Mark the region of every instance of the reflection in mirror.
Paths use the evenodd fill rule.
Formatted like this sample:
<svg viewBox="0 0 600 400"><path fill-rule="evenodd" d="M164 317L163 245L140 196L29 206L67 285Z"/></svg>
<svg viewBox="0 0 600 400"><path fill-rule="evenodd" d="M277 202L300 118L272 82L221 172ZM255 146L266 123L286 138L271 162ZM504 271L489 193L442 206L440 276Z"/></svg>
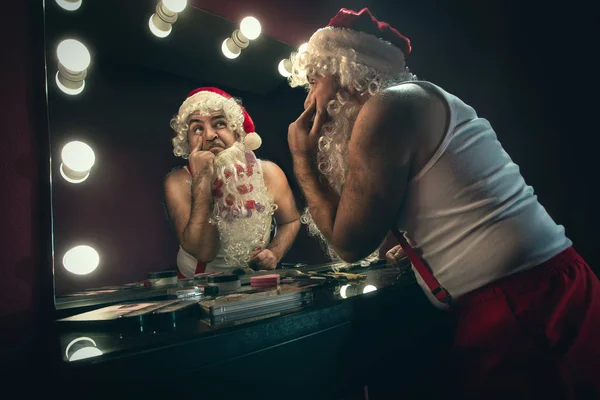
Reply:
<svg viewBox="0 0 600 400"><path fill-rule="evenodd" d="M186 158L175 156L172 140L177 134L169 124L191 91L200 87L217 87L244 103L236 105L238 115L245 110L260 136L250 137L247 123L235 127L235 119L224 119L223 123L234 136L235 140L212 152L219 174L243 166L245 178L255 178L264 173L263 187L267 190L264 204L239 191L252 185L255 194L262 190L252 181L225 187L241 207L234 212L256 217L264 211L265 234L251 237L250 230L230 229L245 238L244 251L268 248L284 232L285 223L296 218L293 209L303 207L300 191L294 179L287 141L287 128L302 108L305 92L290 88L281 72L280 63L289 58L293 48L263 33L260 22L253 18L237 21L229 21L178 1L131 0L63 1L46 2L46 52L49 124L52 163L54 275L57 300L81 298L82 292L115 295L125 288L134 290L148 284L149 273L178 270L178 257L187 256L194 273L199 260L207 264L206 272L219 269L217 259L225 268L262 269L274 267L270 254L264 254L250 266L248 254L242 255L234 246L206 257L181 239L186 237L176 216L169 218L169 202L164 188L170 177L181 177L179 184L186 184L188 206L191 211L194 165L189 146ZM279 266L313 264L328 261L320 247L302 228L294 243L284 241L279 249L271 247ZM218 163L220 150L238 150L238 162ZM162 31L169 30L169 36L157 37L149 27L149 17ZM229 51L238 54L234 60L222 54L225 41ZM229 196L219 197L221 210L227 207ZM186 114L180 127L188 126L185 135L191 134ZM233 216L213 215L214 223ZM208 114L198 113L197 118L206 119ZM215 128L204 119L205 127ZM249 167L257 176L249 176ZM271 196L272 214L268 207ZM295 232L287 232L292 240Z"/></svg>

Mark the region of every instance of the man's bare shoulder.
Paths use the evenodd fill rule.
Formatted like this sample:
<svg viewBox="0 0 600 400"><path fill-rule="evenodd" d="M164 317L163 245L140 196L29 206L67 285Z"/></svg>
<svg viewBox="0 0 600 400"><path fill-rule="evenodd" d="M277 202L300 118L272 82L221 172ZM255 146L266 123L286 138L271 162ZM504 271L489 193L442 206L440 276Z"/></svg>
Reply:
<svg viewBox="0 0 600 400"><path fill-rule="evenodd" d="M176 167L167 174L164 181L164 185L166 189L173 189L177 187L181 187L184 185L189 185L190 175L184 167Z"/></svg>
<svg viewBox="0 0 600 400"><path fill-rule="evenodd" d="M287 178L283 170L275 163L271 161L263 159L260 159L260 161L266 186L278 186L283 183L287 184Z"/></svg>
<svg viewBox="0 0 600 400"><path fill-rule="evenodd" d="M359 114L359 120L366 121L369 125L374 123L380 126L393 129L381 129L382 134L393 134L398 131L421 133L425 131L431 131L432 127L436 127L445 123L448 113L446 104L439 94L431 89L415 83L409 82L384 89L367 101Z"/></svg>
<svg viewBox="0 0 600 400"><path fill-rule="evenodd" d="M376 95L369 99L365 105L372 110L377 110L390 113L394 115L401 115L409 112L414 115L415 112L425 112L441 100L432 90L415 83L408 82L406 83L390 87L382 90Z"/></svg>

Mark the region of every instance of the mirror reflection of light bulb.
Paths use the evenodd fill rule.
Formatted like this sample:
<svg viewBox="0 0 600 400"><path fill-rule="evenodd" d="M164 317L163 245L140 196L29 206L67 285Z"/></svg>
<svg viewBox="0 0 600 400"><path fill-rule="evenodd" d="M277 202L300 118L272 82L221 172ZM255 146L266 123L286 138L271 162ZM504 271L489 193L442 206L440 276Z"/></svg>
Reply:
<svg viewBox="0 0 600 400"><path fill-rule="evenodd" d="M299 48L298 52L301 53L306 51L308 47L308 43L303 43Z"/></svg>
<svg viewBox="0 0 600 400"><path fill-rule="evenodd" d="M73 248L66 252L63 258L63 265L67 271L77 275L86 275L94 271L98 266L100 261L98 252L91 247L86 245L81 245Z"/></svg>
<svg viewBox="0 0 600 400"><path fill-rule="evenodd" d="M364 288L362 293L364 294L375 291L378 289L373 285L366 285Z"/></svg>
<svg viewBox="0 0 600 400"><path fill-rule="evenodd" d="M68 70L76 73L78 72L82 72L88 68L91 61L91 57L89 52L85 45L74 39L65 39L57 46L57 55L60 63Z"/></svg>
<svg viewBox="0 0 600 400"><path fill-rule="evenodd" d="M56 0L56 2L59 6L65 10L70 11L75 11L80 8L82 4L82 0Z"/></svg>
<svg viewBox="0 0 600 400"><path fill-rule="evenodd" d="M238 51L237 52L233 52L230 48L231 38L228 38L223 41L222 46L221 48L223 53L226 57L230 59L234 59L238 57L241 53L241 49L240 49L236 46L234 47L238 49Z"/></svg>
<svg viewBox="0 0 600 400"><path fill-rule="evenodd" d="M287 78L288 77L292 75L291 71L292 65L290 60L288 59L282 59L278 65L278 70L281 75Z"/></svg>
<svg viewBox="0 0 600 400"><path fill-rule="evenodd" d="M179 13L181 12L186 8L187 4L187 0L162 0L163 5L169 10L175 13Z"/></svg>
<svg viewBox="0 0 600 400"><path fill-rule="evenodd" d="M149 20L149 29L156 37L163 38L167 37L171 33L172 29L172 25L164 22L155 14L152 14Z"/></svg>
<svg viewBox="0 0 600 400"><path fill-rule="evenodd" d="M252 17L245 17L240 24L240 30L243 35L249 40L253 40L259 37L261 33L261 24L256 18Z"/></svg>

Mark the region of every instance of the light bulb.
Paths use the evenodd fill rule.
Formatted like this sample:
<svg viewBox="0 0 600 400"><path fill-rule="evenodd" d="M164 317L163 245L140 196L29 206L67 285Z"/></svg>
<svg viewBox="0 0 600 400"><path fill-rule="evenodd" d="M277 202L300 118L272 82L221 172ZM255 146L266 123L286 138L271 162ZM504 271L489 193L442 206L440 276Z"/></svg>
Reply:
<svg viewBox="0 0 600 400"><path fill-rule="evenodd" d="M85 275L91 273L98 267L100 261L98 252L91 247L86 245L80 245L82 246L77 246L67 251L63 257L63 265L67 271L77 275Z"/></svg>
<svg viewBox="0 0 600 400"><path fill-rule="evenodd" d="M57 85L61 91L67 94L72 95L77 95L83 92L85 85L85 79L78 82L71 81L67 81L71 87L66 86L61 80L60 72L57 72L55 79Z"/></svg>
<svg viewBox="0 0 600 400"><path fill-rule="evenodd" d="M346 299L348 297L347 294L347 289L352 285L346 284L340 288L340 296L344 299Z"/></svg>
<svg viewBox="0 0 600 400"><path fill-rule="evenodd" d="M306 52L306 51L308 47L308 43L302 43L304 44L300 45L298 52L301 53Z"/></svg>
<svg viewBox="0 0 600 400"><path fill-rule="evenodd" d="M373 285L366 285L363 290L363 294L364 294L375 291L378 289Z"/></svg>
<svg viewBox="0 0 600 400"><path fill-rule="evenodd" d="M88 337L78 337L70 342L67 346L65 351L66 358L70 361L74 361L83 359L93 357L99 356L103 354L101 350L97 348L94 340ZM76 349L70 354L69 350Z"/></svg>
<svg viewBox="0 0 600 400"><path fill-rule="evenodd" d="M64 146L61 155L63 163L70 169L77 172L82 172L89 171L95 163L95 155L91 147L85 143L80 141L72 141Z"/></svg>
<svg viewBox="0 0 600 400"><path fill-rule="evenodd" d="M59 6L65 10L70 11L75 11L80 8L82 4L82 0L56 0L56 2Z"/></svg>
<svg viewBox="0 0 600 400"><path fill-rule="evenodd" d="M73 141L64 146L61 155L62 162L60 166L60 172L64 179L71 183L80 183L84 181L89 177L90 171L95 162L95 154L89 145L79 141Z"/></svg>
<svg viewBox="0 0 600 400"><path fill-rule="evenodd" d="M93 347L85 347L80 349L79 349L73 353L73 354L69 359L70 362L79 360L89 358L100 356L103 354L101 350L97 348Z"/></svg>
<svg viewBox="0 0 600 400"><path fill-rule="evenodd" d="M228 38L223 41L222 46L221 48L223 53L226 57L230 59L234 59L238 57L241 53L241 49L235 45L231 39L232 38ZM237 52L233 52L230 47L237 48L238 50Z"/></svg>
<svg viewBox="0 0 600 400"><path fill-rule="evenodd" d="M171 33L172 29L172 25L165 22L160 19L156 14L152 14L149 20L149 29L156 37L163 38L167 37Z"/></svg>
<svg viewBox="0 0 600 400"><path fill-rule="evenodd" d="M281 75L287 78L288 77L292 75L291 71L292 67L292 62L288 59L282 59L278 65L278 70Z"/></svg>
<svg viewBox="0 0 600 400"><path fill-rule="evenodd" d="M252 17L246 17L241 21L240 26L240 30L243 35L249 40L253 40L259 37L261 33L261 24L256 18Z"/></svg>
<svg viewBox="0 0 600 400"><path fill-rule="evenodd" d="M175 13L179 13L181 12L186 8L187 4L187 0L162 0L163 5L169 10Z"/></svg>
<svg viewBox="0 0 600 400"><path fill-rule="evenodd" d="M74 39L66 39L59 44L57 48L57 55L60 63L68 70L75 73L83 72L89 67L91 60L90 54L87 48L80 42Z"/></svg>

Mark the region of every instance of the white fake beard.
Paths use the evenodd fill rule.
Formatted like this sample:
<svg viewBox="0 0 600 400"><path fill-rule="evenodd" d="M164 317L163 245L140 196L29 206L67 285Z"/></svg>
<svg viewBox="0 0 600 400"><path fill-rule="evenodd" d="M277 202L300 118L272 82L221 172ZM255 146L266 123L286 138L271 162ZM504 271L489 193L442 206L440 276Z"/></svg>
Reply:
<svg viewBox="0 0 600 400"><path fill-rule="evenodd" d="M258 248L265 248L270 234L272 216L276 208L272 197L267 190L261 168L253 152L246 149L242 143L237 142L232 146L222 151L216 156L214 166L213 189L214 205L212 221L216 224L220 237L220 251L229 265L233 267L248 267L249 254Z"/></svg>
<svg viewBox="0 0 600 400"><path fill-rule="evenodd" d="M327 182L336 193L341 196L342 191L348 170L348 147L353 127L362 106L354 101L348 101L343 104L333 102L329 104L328 109L331 119L322 128L316 157L319 174L326 178ZM343 262L339 256L327 241L319 229L307 207L301 217L301 222L307 226L309 235L317 238L326 254L334 261ZM378 249L362 261L369 262L378 259Z"/></svg>

